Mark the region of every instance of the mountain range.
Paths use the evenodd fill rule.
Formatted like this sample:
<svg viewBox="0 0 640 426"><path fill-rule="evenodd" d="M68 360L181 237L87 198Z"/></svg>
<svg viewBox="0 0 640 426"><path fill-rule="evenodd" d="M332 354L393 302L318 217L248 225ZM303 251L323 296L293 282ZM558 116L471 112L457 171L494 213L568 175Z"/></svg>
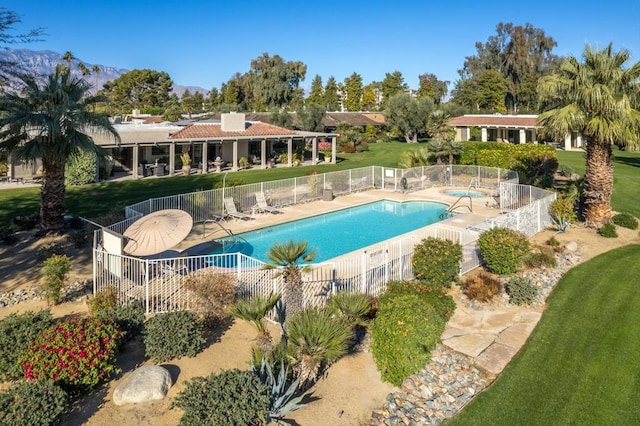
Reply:
<svg viewBox="0 0 640 426"><path fill-rule="evenodd" d="M47 50L41 51L35 51L27 49L5 49L0 51L0 61L9 61L19 64L25 71L41 75L47 75L53 72L58 64L66 64L60 53ZM96 65L100 70L99 74L93 72L85 78L93 85L102 88L104 84L131 70L102 65ZM197 91L206 96L208 92L207 89L197 86L184 86L173 83L173 91L179 98L187 89L192 93ZM91 71L95 64L91 64L76 58L71 62L72 74L80 76L83 74L78 69L78 64L82 63Z"/></svg>

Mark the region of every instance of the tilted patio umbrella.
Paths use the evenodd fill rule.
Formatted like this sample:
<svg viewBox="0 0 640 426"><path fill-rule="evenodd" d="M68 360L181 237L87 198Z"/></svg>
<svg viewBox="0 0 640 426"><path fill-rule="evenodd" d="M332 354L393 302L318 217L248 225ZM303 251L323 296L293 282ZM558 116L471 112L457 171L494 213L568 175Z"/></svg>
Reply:
<svg viewBox="0 0 640 426"><path fill-rule="evenodd" d="M128 227L123 234L128 240L124 248L125 252L131 255L138 256L147 256L163 252L183 241L191 231L193 224L193 220L190 214L184 211L176 209L167 209L152 213L141 218Z"/></svg>

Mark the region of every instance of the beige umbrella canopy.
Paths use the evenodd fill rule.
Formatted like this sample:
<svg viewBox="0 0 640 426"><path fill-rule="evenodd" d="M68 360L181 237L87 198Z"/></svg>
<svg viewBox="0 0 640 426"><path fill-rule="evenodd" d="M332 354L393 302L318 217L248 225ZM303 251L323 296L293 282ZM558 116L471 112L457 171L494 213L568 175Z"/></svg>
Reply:
<svg viewBox="0 0 640 426"><path fill-rule="evenodd" d="M193 224L193 220L190 214L184 211L176 209L167 209L152 213L141 218L128 227L123 234L128 240L124 248L125 252L131 255L138 256L146 256L160 253L169 249L184 240L191 231Z"/></svg>

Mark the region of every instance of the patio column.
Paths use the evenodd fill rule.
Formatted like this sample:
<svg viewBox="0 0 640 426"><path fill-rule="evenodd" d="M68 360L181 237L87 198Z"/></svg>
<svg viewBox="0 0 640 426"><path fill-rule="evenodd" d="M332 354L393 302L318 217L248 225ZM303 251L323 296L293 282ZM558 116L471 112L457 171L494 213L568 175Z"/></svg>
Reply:
<svg viewBox="0 0 640 426"><path fill-rule="evenodd" d="M582 137L579 133L576 138L576 145L578 148L582 147Z"/></svg>
<svg viewBox="0 0 640 426"><path fill-rule="evenodd" d="M172 176L175 174L175 154L176 156L175 149L175 143L172 142L169 146L169 175Z"/></svg>
<svg viewBox="0 0 640 426"><path fill-rule="evenodd" d="M138 172L138 166L140 165L139 156L139 147L137 144L132 148L133 152L133 168L132 166L133 172L133 178L136 179L139 177Z"/></svg>
<svg viewBox="0 0 640 426"><path fill-rule="evenodd" d="M572 140L571 134L566 134L564 140L564 149L568 151L569 150L571 149L571 138Z"/></svg>
<svg viewBox="0 0 640 426"><path fill-rule="evenodd" d="M336 156L337 142L336 144L337 139L334 135L331 140L332 149L331 158L331 164L335 164L336 162Z"/></svg>
<svg viewBox="0 0 640 426"><path fill-rule="evenodd" d="M233 153L232 156L233 165L232 166L232 171L237 171L238 159L238 141L234 139L232 146Z"/></svg>
<svg viewBox="0 0 640 426"><path fill-rule="evenodd" d="M522 144L526 143L526 133L524 129L520 129L519 132L519 143Z"/></svg>
<svg viewBox="0 0 640 426"><path fill-rule="evenodd" d="M10 180L11 180L15 179L15 165L13 160L13 156L14 155L10 154L8 155L7 164L8 168L7 175Z"/></svg>
<svg viewBox="0 0 640 426"><path fill-rule="evenodd" d="M288 162L287 166L290 167L292 167L292 153L293 155L292 148L293 140L294 139L290 138L287 143L287 158Z"/></svg>
<svg viewBox="0 0 640 426"><path fill-rule="evenodd" d="M264 169L266 168L266 139L262 139L261 142L261 168Z"/></svg>
<svg viewBox="0 0 640 426"><path fill-rule="evenodd" d="M487 142L487 128L483 127L481 129L481 141L483 142Z"/></svg>
<svg viewBox="0 0 640 426"><path fill-rule="evenodd" d="M208 173L208 143L206 140L202 145L202 173Z"/></svg>
<svg viewBox="0 0 640 426"><path fill-rule="evenodd" d="M538 144L537 137L536 129L535 128L531 130L532 142L537 145Z"/></svg>
<svg viewBox="0 0 640 426"><path fill-rule="evenodd" d="M316 165L317 163L317 139L319 138L315 137L313 138L312 151L312 165Z"/></svg>
<svg viewBox="0 0 640 426"><path fill-rule="evenodd" d="M471 129L470 127L466 127L466 141L470 141L471 139Z"/></svg>

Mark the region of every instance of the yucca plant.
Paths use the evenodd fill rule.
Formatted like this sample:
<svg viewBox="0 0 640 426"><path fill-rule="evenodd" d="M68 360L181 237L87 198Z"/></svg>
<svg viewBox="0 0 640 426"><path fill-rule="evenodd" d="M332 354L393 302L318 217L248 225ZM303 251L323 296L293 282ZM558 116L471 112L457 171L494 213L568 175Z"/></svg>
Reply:
<svg viewBox="0 0 640 426"><path fill-rule="evenodd" d="M307 404L302 402L303 396L294 397L298 390L300 383L299 377L289 383L289 370L285 363L281 362L278 370L275 369L276 364L270 362L263 358L259 370L252 363L251 367L251 371L258 376L263 384L267 385L270 390L270 403L268 409L268 414L267 421L271 421L283 425L288 424L282 420L287 414L305 406Z"/></svg>
<svg viewBox="0 0 640 426"><path fill-rule="evenodd" d="M238 299L233 306L229 308L228 313L236 318L242 319L251 323L256 327L258 334L256 340L256 344L262 351L267 352L271 350L272 346L272 338L270 333L266 327L265 319L266 315L270 312L279 301L281 297L279 294L272 294L266 297L258 295L245 299Z"/></svg>
<svg viewBox="0 0 640 426"><path fill-rule="evenodd" d="M301 385L304 386L316 380L321 369L343 356L347 351L347 345L352 335L350 326L345 320L333 314L330 309L308 308L288 320L288 343L295 358L294 368L300 378Z"/></svg>

